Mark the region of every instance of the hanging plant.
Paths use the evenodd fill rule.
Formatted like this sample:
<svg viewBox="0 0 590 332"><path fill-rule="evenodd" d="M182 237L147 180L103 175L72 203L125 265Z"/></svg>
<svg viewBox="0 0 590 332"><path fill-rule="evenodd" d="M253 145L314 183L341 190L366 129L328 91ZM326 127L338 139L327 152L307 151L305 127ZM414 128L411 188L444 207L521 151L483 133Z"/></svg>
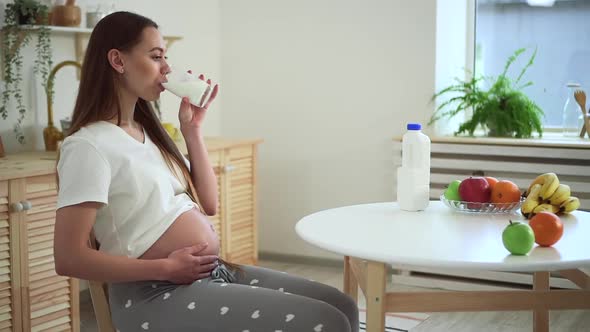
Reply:
<svg viewBox="0 0 590 332"><path fill-rule="evenodd" d="M9 109L8 104L13 96L16 103L17 119L13 129L19 143L24 144L25 140L22 124L27 112L23 101L22 82L23 78L22 74L23 60L22 49L30 43L35 33L37 34L36 57L34 64L34 73L40 76L43 85L46 89L47 80L52 64L52 53L50 35L50 31L48 27L48 19L49 7L34 0L15 0L14 3L6 4L4 26L2 30L2 51L4 90L0 99L0 115L4 120L8 117ZM51 86L48 93L54 93Z"/></svg>

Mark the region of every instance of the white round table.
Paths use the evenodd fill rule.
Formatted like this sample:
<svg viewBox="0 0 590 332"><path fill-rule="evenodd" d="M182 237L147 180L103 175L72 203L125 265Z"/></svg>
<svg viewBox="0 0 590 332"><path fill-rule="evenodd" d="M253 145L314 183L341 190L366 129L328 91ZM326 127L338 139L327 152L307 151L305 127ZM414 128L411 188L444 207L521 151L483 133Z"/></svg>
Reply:
<svg viewBox="0 0 590 332"><path fill-rule="evenodd" d="M579 211L560 217L564 224L564 235L554 246L546 248L535 246L529 254L524 256L511 255L502 245L502 233L510 220L527 222L521 214L477 214L455 212L438 201L431 201L426 211L410 212L400 210L396 203L391 202L348 206L321 211L304 217L296 225L296 233L307 242L326 250L345 256L345 291L355 297L358 284L367 297L367 331L383 331L384 311L408 312L512 310L535 310L535 331L548 331L548 309L590 309L590 277L578 268L590 266L590 213ZM400 264L411 266L483 270L534 272L534 291L438 292L385 293L385 271L388 264ZM582 290L549 290L549 271L558 271L579 286Z"/></svg>
<svg viewBox="0 0 590 332"><path fill-rule="evenodd" d="M426 211L416 212L401 211L395 203L380 203L350 206L321 211L305 217L296 224L296 233L307 242L324 249L338 254L387 263L430 267L487 270L518 271L551 271L590 266L590 213L576 211L572 214L560 216L564 224L564 234L560 241L551 247L536 247L526 256L511 255L504 247L502 241L502 233L510 220L527 222L522 215L490 214L481 215L477 214L455 212L438 201L432 201Z"/></svg>

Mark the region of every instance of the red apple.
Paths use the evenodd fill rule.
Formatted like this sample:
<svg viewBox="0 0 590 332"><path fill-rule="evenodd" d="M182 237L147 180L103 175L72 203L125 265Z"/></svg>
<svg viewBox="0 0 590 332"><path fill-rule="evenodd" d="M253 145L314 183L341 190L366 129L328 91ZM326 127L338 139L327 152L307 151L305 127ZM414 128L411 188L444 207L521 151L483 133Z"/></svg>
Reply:
<svg viewBox="0 0 590 332"><path fill-rule="evenodd" d="M491 193L491 189L489 184L487 180L483 177L470 177L463 180L459 187L459 194L463 201L481 203L486 203L490 201ZM476 204L471 204L474 206L467 206L470 208L476 208L480 205Z"/></svg>

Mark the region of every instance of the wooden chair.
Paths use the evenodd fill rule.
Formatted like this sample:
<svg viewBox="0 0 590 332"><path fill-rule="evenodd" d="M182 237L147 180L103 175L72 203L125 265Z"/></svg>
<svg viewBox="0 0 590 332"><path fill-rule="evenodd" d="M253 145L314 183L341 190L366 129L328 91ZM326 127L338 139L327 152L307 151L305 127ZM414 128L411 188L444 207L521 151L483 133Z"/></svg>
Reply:
<svg viewBox="0 0 590 332"><path fill-rule="evenodd" d="M99 281L88 281L91 298L97 322L99 332L115 332L115 329L113 325L112 320L108 299L108 295L107 284ZM90 232L89 245L92 249L98 250L98 245L93 231Z"/></svg>

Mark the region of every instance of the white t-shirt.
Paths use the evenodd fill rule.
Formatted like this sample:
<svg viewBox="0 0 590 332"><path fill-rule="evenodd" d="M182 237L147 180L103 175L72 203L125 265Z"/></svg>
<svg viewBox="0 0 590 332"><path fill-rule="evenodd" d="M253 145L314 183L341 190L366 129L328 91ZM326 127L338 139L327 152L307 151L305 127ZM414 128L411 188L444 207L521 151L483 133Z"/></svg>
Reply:
<svg viewBox="0 0 590 332"><path fill-rule="evenodd" d="M144 131L145 141L141 143L132 137L121 128L109 122L99 121L88 125L66 138L61 146L60 157L57 167L59 178L58 208L89 201L105 203L98 211L94 231L100 246L100 250L110 254L138 258L156 242L180 214L198 206L190 198L185 192L186 188L170 170L158 148Z"/></svg>

